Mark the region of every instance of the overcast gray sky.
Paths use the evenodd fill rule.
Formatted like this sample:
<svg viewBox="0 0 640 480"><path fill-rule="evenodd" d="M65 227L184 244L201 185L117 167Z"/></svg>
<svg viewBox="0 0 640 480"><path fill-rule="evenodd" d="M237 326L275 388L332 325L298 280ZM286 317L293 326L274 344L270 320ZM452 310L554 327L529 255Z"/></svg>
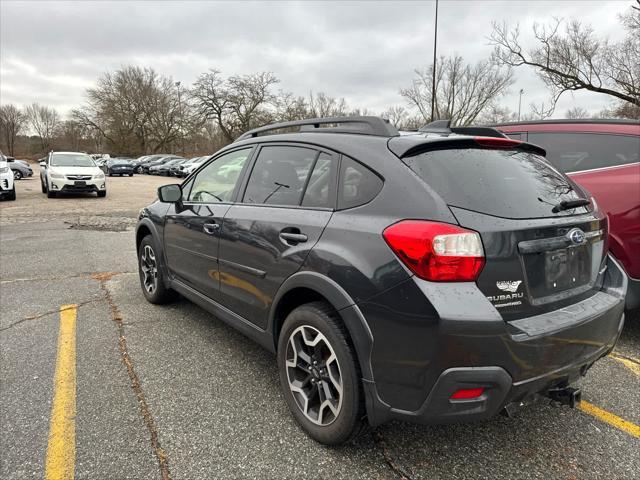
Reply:
<svg viewBox="0 0 640 480"><path fill-rule="evenodd" d="M127 64L147 66L186 84L191 84L200 73L215 67L226 74L272 71L281 81L280 88L301 95L321 91L331 95L346 98L350 106L380 111L391 105L405 105L397 90L410 84L414 68L429 65L433 47L434 1L414 2L196 2L118 1L102 2L14 1L0 0L0 102L24 105L34 102L54 106L64 113L83 102L85 88L92 86L102 72ZM592 25L597 33L615 40L621 36L617 15L632 5L630 1L541 1L452 1L440 0L438 52L445 55L459 53L470 63L488 57L491 51L486 39L493 20L520 23L525 45L531 42L531 28L534 22L548 22L552 17L575 18ZM548 100L547 90L531 70L522 67L516 70L516 82L502 102L513 110L518 108L518 89L524 88L523 114L530 103ZM568 108L578 105L594 113L612 102L604 95L581 92L563 95L555 114L562 117Z"/></svg>

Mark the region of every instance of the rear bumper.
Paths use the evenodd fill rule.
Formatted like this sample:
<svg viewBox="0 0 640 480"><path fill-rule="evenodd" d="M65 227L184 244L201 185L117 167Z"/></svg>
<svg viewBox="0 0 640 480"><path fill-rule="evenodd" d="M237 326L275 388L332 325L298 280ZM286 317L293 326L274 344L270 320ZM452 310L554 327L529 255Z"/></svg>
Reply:
<svg viewBox="0 0 640 480"><path fill-rule="evenodd" d="M593 297L564 309L528 319L526 324L504 321L485 310L480 298L469 298L472 308L478 314L465 314L463 318L445 314L436 320L422 319L423 327L408 328L411 323L417 323L418 319L406 317L385 335L379 332L374 309L368 304L359 305L372 329L375 340L371 354L372 379L363 379L370 423L376 425L392 419L397 419L420 423L446 423L481 420L490 418L505 408L528 403L552 389L563 388L576 382L594 363L613 349L624 324L624 298L627 286L626 276L615 260L609 259L604 289ZM456 389L485 388L481 397L469 400L450 400ZM439 311L437 299L433 306ZM397 338L404 333L407 338ZM400 351L399 344L406 347ZM405 285L404 297L408 293Z"/></svg>

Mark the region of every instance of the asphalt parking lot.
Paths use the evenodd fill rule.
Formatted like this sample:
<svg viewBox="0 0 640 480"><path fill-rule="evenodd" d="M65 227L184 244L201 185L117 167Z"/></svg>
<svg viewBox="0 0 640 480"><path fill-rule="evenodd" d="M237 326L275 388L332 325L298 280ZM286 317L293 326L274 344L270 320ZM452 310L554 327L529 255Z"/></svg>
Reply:
<svg viewBox="0 0 640 480"><path fill-rule="evenodd" d="M34 177L17 182L17 201L0 203L0 479L42 478L46 470L50 431L57 426L51 412L61 387L56 369L60 326L73 318L75 337L74 397L67 399L75 410L75 478L146 479L255 478L436 479L455 478L640 479L640 314L629 318L615 353L596 364L582 383L584 402L579 410L539 403L521 410L512 418L499 417L484 423L432 427L392 423L365 434L354 443L338 448L323 447L307 437L296 425L282 400L273 356L203 310L183 299L170 306L152 306L143 299L138 283L133 229L139 209L154 199L157 186L175 180L145 176L109 178L107 199L92 196L49 199L41 193L37 168Z"/></svg>

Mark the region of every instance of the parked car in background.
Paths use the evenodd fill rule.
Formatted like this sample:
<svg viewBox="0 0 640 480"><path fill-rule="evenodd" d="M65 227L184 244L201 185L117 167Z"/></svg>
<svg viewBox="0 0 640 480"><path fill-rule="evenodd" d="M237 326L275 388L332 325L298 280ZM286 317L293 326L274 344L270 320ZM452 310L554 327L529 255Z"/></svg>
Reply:
<svg viewBox="0 0 640 480"><path fill-rule="evenodd" d="M89 155L78 152L50 152L46 160L40 164L41 168L40 174L42 193L46 193L48 198L52 198L61 193L96 193L98 197L106 197L106 180L104 172L96 166L95 162Z"/></svg>
<svg viewBox="0 0 640 480"><path fill-rule="evenodd" d="M5 199L12 201L16 200L16 196L14 179L14 175L10 167L6 157L0 152L0 198Z"/></svg>
<svg viewBox="0 0 640 480"><path fill-rule="evenodd" d="M507 138L492 128L452 128L439 122L414 135L403 136L389 123L378 117L345 117L288 122L254 129L217 153L182 183L158 188L158 201L141 210L135 236L141 289L149 303L166 303L181 294L275 353L283 396L294 418L311 437L324 444L337 444L352 438L366 420L373 426L394 419L426 423L485 420L503 411L510 413L542 395L574 407L581 398L575 383L598 360L612 351L623 327L626 278L617 261L607 254L607 217L586 191L546 162L541 147Z"/></svg>
<svg viewBox="0 0 640 480"><path fill-rule="evenodd" d="M175 155L170 155L165 154L161 155L155 155L148 160L139 165L139 168L141 168L141 172L148 174L151 167L156 166L177 158L182 158Z"/></svg>
<svg viewBox="0 0 640 480"><path fill-rule="evenodd" d="M182 161L172 164L170 168L169 169L169 176L178 176L178 172L182 169L184 165L188 164L193 159L183 159Z"/></svg>
<svg viewBox="0 0 640 480"><path fill-rule="evenodd" d="M546 121L501 124L495 126L511 138L539 145L547 151L547 159L559 170L569 176L593 195L600 206L608 214L610 233L610 251L621 263L629 279L629 290L627 296L627 309L640 308L640 122L632 120L550 120Z"/></svg>
<svg viewBox="0 0 640 480"><path fill-rule="evenodd" d="M94 160L95 165L106 174L107 172L107 161L108 159L100 157L94 158L92 157Z"/></svg>
<svg viewBox="0 0 640 480"><path fill-rule="evenodd" d="M176 174L179 177L186 177L194 171L208 159L212 156L209 155L207 156L197 157L191 160L187 163L183 164Z"/></svg>
<svg viewBox="0 0 640 480"><path fill-rule="evenodd" d="M171 167L179 165L187 160L183 158L174 159L169 161L162 164L157 167L156 174L164 176L169 176Z"/></svg>
<svg viewBox="0 0 640 480"><path fill-rule="evenodd" d="M133 176L134 172L134 168L129 158L115 157L106 161L107 172L106 173L110 176L117 175L121 176L124 175Z"/></svg>
<svg viewBox="0 0 640 480"><path fill-rule="evenodd" d="M147 155L140 158L139 158L135 167L135 173L144 173L144 166L156 160L165 156L167 155L165 154L156 154L152 155Z"/></svg>
<svg viewBox="0 0 640 480"><path fill-rule="evenodd" d="M13 174L15 180L19 180L25 177L29 177L33 175L33 171L28 162L21 160L17 160L12 157L7 157L7 162Z"/></svg>

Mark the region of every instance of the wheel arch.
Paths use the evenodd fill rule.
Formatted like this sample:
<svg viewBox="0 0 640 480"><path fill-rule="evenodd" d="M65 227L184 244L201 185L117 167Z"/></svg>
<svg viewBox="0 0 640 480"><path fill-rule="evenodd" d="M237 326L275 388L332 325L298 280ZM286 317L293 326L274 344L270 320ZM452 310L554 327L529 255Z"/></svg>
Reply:
<svg viewBox="0 0 640 480"><path fill-rule="evenodd" d="M274 298L269 316L268 329L272 337L274 351L276 351L281 328L287 315L298 306L315 301L324 301L335 309L346 328L351 338L363 377L367 380L373 381L373 377L370 360L373 341L371 331L362 314L353 300L341 286L331 279L317 272L303 271L295 274L287 279L280 288Z"/></svg>

